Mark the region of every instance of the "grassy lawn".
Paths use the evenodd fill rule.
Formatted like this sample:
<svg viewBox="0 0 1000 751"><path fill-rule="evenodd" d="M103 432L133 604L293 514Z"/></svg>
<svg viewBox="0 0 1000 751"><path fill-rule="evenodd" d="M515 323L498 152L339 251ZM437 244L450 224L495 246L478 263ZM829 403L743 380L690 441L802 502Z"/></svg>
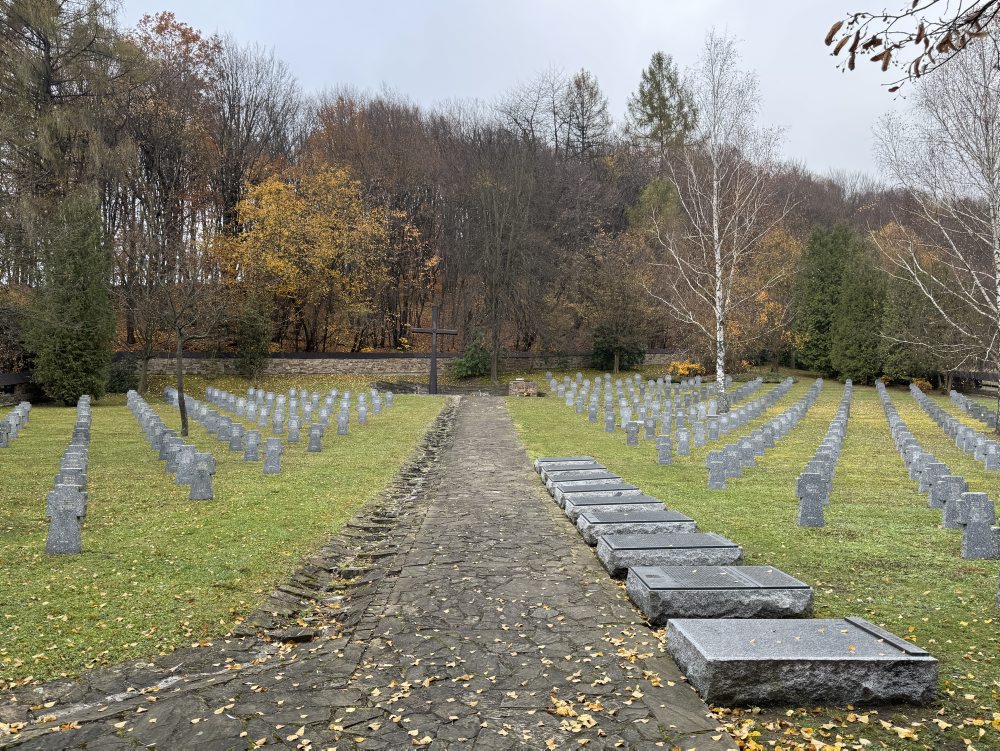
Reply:
<svg viewBox="0 0 1000 751"><path fill-rule="evenodd" d="M444 403L433 397L399 396L392 411L371 417L365 428L352 423L347 439L328 434L321 453L306 453L306 441L286 447L281 475L263 476L261 463L247 464L192 421L192 439L204 449L210 447L218 462L214 502L189 502L186 486L176 486L150 448L121 396L94 405L89 481L90 503L83 535L84 554L54 558L43 554L47 527L43 504L71 432L75 409L37 406L27 427L0 459L0 686L71 675L100 664L152 655L225 631L293 570L304 555L317 548L364 504L377 495L409 456ZM172 427L179 427L177 412L151 393L149 401Z"/></svg>
<svg viewBox="0 0 1000 751"><path fill-rule="evenodd" d="M939 529L940 512L927 508L926 496L917 493L893 445L882 409L873 388L856 387L848 433L837 469L825 529L800 529L796 525L795 479L822 439L844 391L840 383L828 382L807 417L757 465L723 491L707 490L706 451L721 447L725 441L714 442L667 467L657 466L653 441L643 441L639 448L626 448L623 431L610 435L552 398L507 400L530 456L589 454L668 505L695 518L703 530L721 533L744 546L747 564L771 564L813 585L816 593L816 617L862 616L922 646L940 660L940 700L929 708L887 707L862 711L856 708L809 708L720 713L747 748L781 748L1000 749L1000 613L994 604L998 585L998 561L962 561L958 531ZM906 391L892 390L894 404L923 445L968 479L971 488L1000 499L1000 474L989 473L953 445ZM767 414L782 412L805 393L812 379L801 379Z"/></svg>

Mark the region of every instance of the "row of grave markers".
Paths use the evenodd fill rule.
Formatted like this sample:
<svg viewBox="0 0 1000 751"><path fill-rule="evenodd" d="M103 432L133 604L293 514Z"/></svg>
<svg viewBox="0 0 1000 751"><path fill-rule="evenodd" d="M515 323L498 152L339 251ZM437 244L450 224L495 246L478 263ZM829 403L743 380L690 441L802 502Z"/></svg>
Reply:
<svg viewBox="0 0 1000 751"><path fill-rule="evenodd" d="M22 401L4 417L0 419L0 449L9 447L10 443L17 438L21 429L27 425L32 407L30 402Z"/></svg>
<svg viewBox="0 0 1000 751"><path fill-rule="evenodd" d="M915 384L911 383L909 387L911 394L925 412L955 443L958 448L973 456L975 460L983 463L985 469L991 471L1000 471L1000 443L983 435L971 427L965 425L924 394Z"/></svg>
<svg viewBox="0 0 1000 751"><path fill-rule="evenodd" d="M835 468L839 458L849 422L854 383L849 379L845 382L844 394L826 434L819 446L812 459L807 462L803 471L796 480L796 492L799 503L797 522L799 527L824 527L824 509L830 502Z"/></svg>
<svg viewBox="0 0 1000 751"><path fill-rule="evenodd" d="M76 419L70 441L65 450L60 461L60 471L55 477L52 490L46 496L46 515L49 519L45 552L52 555L77 554L82 553L82 525L87 513L87 478L92 419L90 395L83 395L77 400Z"/></svg>
<svg viewBox="0 0 1000 751"><path fill-rule="evenodd" d="M742 476L743 470L756 465L757 458L761 457L798 424L814 403L823 385L822 379L818 379L798 402L736 442L727 444L722 450L710 451L705 458L708 471L707 482L709 490L721 490L726 488L728 480ZM760 404L748 413L744 423L758 416L791 388L792 378L787 378L783 383L759 400Z"/></svg>
<svg viewBox="0 0 1000 751"><path fill-rule="evenodd" d="M639 446L640 435L656 441L659 464L670 464L674 449L674 435L678 457L689 455L692 447L700 448L757 418L790 388L792 379L788 379L773 390L748 404L732 408L729 413L719 415L714 384L703 385L699 377L678 384L672 383L670 376L642 383L641 376L616 382L617 402L611 395L611 374L604 374L604 430L610 434L623 426L627 446ZM595 379L592 391L590 381L577 372L577 381L572 383L566 375L561 384L547 372L550 389L557 392L567 406L581 414L589 395L588 420L593 423L598 421L598 405L600 401L601 379ZM758 377L729 392L731 406L754 394L763 385L763 378ZM622 386L629 390L627 398Z"/></svg>
<svg viewBox="0 0 1000 751"><path fill-rule="evenodd" d="M880 382L875 383L890 429L893 440L912 480L917 481L919 491L928 494L928 507L942 509L942 527L962 530L961 556L966 559L1000 559L1000 528L994 526L996 517L995 506L986 493L970 493L963 477L952 474L947 465L925 451L900 417L884 385Z"/></svg>
<svg viewBox="0 0 1000 751"><path fill-rule="evenodd" d="M743 706L776 703L846 704L860 702L930 702L936 691L938 662L923 650L861 618L790 620L811 615L814 590L808 585L771 566L739 566L743 548L718 534L699 532L694 519L673 511L588 456L539 458L534 464L551 494L613 577L625 576L628 595L653 625L668 624L667 649L705 700L714 704Z"/></svg>
<svg viewBox="0 0 1000 751"><path fill-rule="evenodd" d="M283 441L279 438L269 438L265 440L258 430L245 430L243 425L228 418L191 396L185 394L185 404L188 412L208 434L220 442L225 443L232 452L243 451L243 460L248 463L260 461L262 447L264 456L263 467L263 474L268 475L279 474L281 470L281 456L283 452ZM169 387L164 391L165 400L174 407L179 406L178 394L175 389Z"/></svg>
<svg viewBox="0 0 1000 751"><path fill-rule="evenodd" d="M153 450L157 452L158 459L165 463L165 471L174 475L176 485L190 485L188 496L189 500L214 500L212 479L216 472L216 460L210 452L199 452L195 446L179 437L174 430L167 428L164 422L148 403L136 391L129 391L127 395L127 405L142 429Z"/></svg>
<svg viewBox="0 0 1000 751"><path fill-rule="evenodd" d="M949 391L950 399L967 413L967 414L985 424L992 430L996 430L997 426L996 409L989 409L977 403L954 390Z"/></svg>

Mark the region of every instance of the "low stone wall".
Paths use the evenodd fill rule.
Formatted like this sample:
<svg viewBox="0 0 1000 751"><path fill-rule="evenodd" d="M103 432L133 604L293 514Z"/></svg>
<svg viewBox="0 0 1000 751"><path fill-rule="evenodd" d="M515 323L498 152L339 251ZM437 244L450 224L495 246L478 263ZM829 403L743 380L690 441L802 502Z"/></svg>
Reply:
<svg viewBox="0 0 1000 751"><path fill-rule="evenodd" d="M430 360L427 354L401 354L383 353L352 356L345 353L336 353L328 356L272 357L265 368L265 375L381 375L426 376L430 373ZM514 353L505 358L505 370L510 372L552 369L578 369L589 367L590 354L559 355L536 353ZM236 373L236 359L197 357L184 357L184 373L196 375L222 375ZM149 362L150 375L172 375L175 371L175 359L170 357L156 357ZM645 365L666 365L675 360L683 359L683 354L652 352L646 355ZM458 353L439 354L439 368L445 368Z"/></svg>

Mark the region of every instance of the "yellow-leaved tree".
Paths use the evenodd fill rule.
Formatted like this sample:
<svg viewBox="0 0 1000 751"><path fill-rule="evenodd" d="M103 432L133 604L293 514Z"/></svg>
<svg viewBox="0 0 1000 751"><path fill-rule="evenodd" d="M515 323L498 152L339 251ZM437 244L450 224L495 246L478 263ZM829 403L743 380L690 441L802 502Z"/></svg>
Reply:
<svg viewBox="0 0 1000 751"><path fill-rule="evenodd" d="M384 208L366 206L358 183L344 167L323 167L312 171L292 170L270 178L249 189L237 208L238 220L245 230L236 237L220 239L215 246L220 261L238 286L255 294L274 297L280 326L308 351L317 351L350 340L347 335L358 318L371 314L370 305L387 282L387 223Z"/></svg>

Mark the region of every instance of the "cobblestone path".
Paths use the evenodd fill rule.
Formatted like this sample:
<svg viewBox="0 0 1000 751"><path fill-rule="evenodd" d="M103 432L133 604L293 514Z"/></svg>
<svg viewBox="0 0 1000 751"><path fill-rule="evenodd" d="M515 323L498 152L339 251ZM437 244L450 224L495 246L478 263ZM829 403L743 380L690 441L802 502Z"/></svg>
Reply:
<svg viewBox="0 0 1000 751"><path fill-rule="evenodd" d="M206 647L181 650L152 664L132 663L10 697L0 712L0 722L28 722L17 737L0 737L0 749L245 749L254 747L312 749L437 749L658 748L711 751L736 747L718 728L642 619L546 493L528 463L502 399L466 397L446 410L419 457L384 501L368 509L232 635Z"/></svg>

